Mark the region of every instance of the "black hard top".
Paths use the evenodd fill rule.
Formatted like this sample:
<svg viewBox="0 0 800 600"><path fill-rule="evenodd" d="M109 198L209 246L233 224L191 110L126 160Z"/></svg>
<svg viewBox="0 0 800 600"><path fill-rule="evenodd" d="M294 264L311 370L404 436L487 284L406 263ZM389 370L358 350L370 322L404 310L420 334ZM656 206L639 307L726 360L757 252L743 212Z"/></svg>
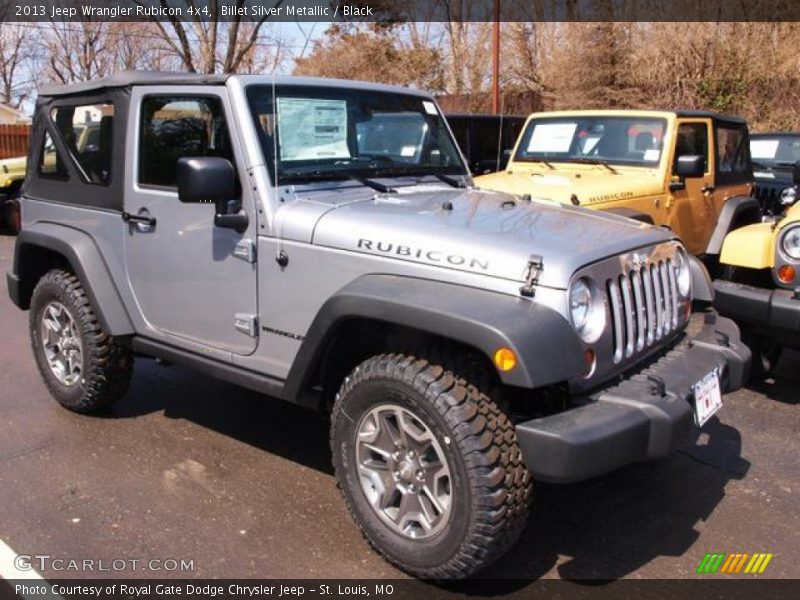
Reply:
<svg viewBox="0 0 800 600"><path fill-rule="evenodd" d="M723 114L711 111L703 110L676 110L675 113L678 117L684 117L689 118L693 117L704 118L708 118L744 124L746 120L740 117L731 115Z"/></svg>

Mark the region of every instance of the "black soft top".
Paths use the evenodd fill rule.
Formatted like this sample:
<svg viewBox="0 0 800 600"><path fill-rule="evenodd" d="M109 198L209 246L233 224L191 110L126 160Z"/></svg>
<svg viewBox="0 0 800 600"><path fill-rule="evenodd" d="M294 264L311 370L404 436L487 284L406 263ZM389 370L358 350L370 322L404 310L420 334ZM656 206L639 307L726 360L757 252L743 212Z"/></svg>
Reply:
<svg viewBox="0 0 800 600"><path fill-rule="evenodd" d="M89 93L112 88L123 88L135 85L223 85L230 74L206 74L152 71L122 71L112 76L90 81L63 85L42 85L39 91L39 96L54 97Z"/></svg>

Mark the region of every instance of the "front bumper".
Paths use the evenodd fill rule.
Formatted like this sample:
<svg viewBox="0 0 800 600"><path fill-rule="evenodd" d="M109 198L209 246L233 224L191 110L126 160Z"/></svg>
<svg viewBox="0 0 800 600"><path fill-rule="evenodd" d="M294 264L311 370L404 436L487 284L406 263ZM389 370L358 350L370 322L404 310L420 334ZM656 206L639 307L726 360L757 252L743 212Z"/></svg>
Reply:
<svg viewBox="0 0 800 600"><path fill-rule="evenodd" d="M639 372L630 375L620 383L591 394L584 405L550 416L516 424L517 437L527 466L537 479L557 483L575 482L602 475L630 463L665 457L688 440L694 424L693 386L714 369L718 369L723 394L740 388L748 375L751 353L741 342L738 328L732 320L708 314L705 325L698 334L671 350Z"/></svg>
<svg viewBox="0 0 800 600"><path fill-rule="evenodd" d="M793 291L782 289L767 289L717 279L714 283L715 293L715 306L720 313L753 327L760 333L775 339L780 344L800 348L800 300Z"/></svg>

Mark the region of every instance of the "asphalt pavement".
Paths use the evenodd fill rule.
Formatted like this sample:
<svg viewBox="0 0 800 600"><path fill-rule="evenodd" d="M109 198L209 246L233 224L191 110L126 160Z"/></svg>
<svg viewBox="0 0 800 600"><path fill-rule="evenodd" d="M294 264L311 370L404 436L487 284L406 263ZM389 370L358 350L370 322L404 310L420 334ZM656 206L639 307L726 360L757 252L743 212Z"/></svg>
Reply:
<svg viewBox="0 0 800 600"><path fill-rule="evenodd" d="M127 396L103 416L80 416L64 410L50 397L36 370L28 338L28 314L18 310L7 297L3 282L0 297L0 540L18 554L50 556L41 572L44 577L88 577L90 573L54 569L49 561L75 559L125 567L96 573L99 577L340 578L399 578L404 577L372 552L348 516L332 475L326 418L177 366L163 367L150 360L137 360L132 386ZM532 582L540 578L693 578L698 564L707 552L769 552L775 555L761 578L800 578L800 440L800 353L786 353L774 381L727 396L723 408L694 443L669 460L632 466L594 481L568 486L536 485L532 518L520 542L508 555L481 575ZM11 266L14 238L0 234L0 275ZM192 563L184 573L170 561Z"/></svg>

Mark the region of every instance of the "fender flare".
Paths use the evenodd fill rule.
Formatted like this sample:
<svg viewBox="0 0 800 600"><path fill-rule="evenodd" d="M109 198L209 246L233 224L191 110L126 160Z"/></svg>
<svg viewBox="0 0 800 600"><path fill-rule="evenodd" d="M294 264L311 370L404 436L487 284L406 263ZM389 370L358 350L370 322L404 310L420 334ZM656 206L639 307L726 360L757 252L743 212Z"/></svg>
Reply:
<svg viewBox="0 0 800 600"><path fill-rule="evenodd" d="M625 207L617 207L615 208L605 209L606 212L648 224L653 225L655 224L651 215Z"/></svg>
<svg viewBox="0 0 800 600"><path fill-rule="evenodd" d="M307 389L326 348L333 340L339 327L350 319L363 319L403 326L430 333L473 347L487 356L491 364L494 352L501 347L511 348L518 356L517 366L509 372L496 371L503 384L531 389L580 376L586 368L583 356L583 346L573 328L563 316L553 309L523 298L448 283L391 275L362 275L330 297L317 313L300 348L287 378L283 394L287 399L296 398Z"/></svg>
<svg viewBox="0 0 800 600"><path fill-rule="evenodd" d="M695 256L688 254L688 259L692 280L692 296L694 301L700 301L710 303L714 301L714 289L710 275L706 267L702 261Z"/></svg>
<svg viewBox="0 0 800 600"><path fill-rule="evenodd" d="M737 196L727 200L723 206L713 233L704 254L713 255L719 255L726 235L730 232L731 226L738 222L739 226L759 222L761 217L761 209L757 199L750 196Z"/></svg>
<svg viewBox="0 0 800 600"><path fill-rule="evenodd" d="M69 227L52 223L37 223L21 231L16 241L13 273L9 277L16 279L18 287L15 300L18 307L24 310L29 309L33 290L41 274L41 265L37 263L37 249L45 249L61 255L69 264L81 283L104 330L111 335L120 336L134 334L134 328L127 311L100 251L90 236L82 231Z"/></svg>

